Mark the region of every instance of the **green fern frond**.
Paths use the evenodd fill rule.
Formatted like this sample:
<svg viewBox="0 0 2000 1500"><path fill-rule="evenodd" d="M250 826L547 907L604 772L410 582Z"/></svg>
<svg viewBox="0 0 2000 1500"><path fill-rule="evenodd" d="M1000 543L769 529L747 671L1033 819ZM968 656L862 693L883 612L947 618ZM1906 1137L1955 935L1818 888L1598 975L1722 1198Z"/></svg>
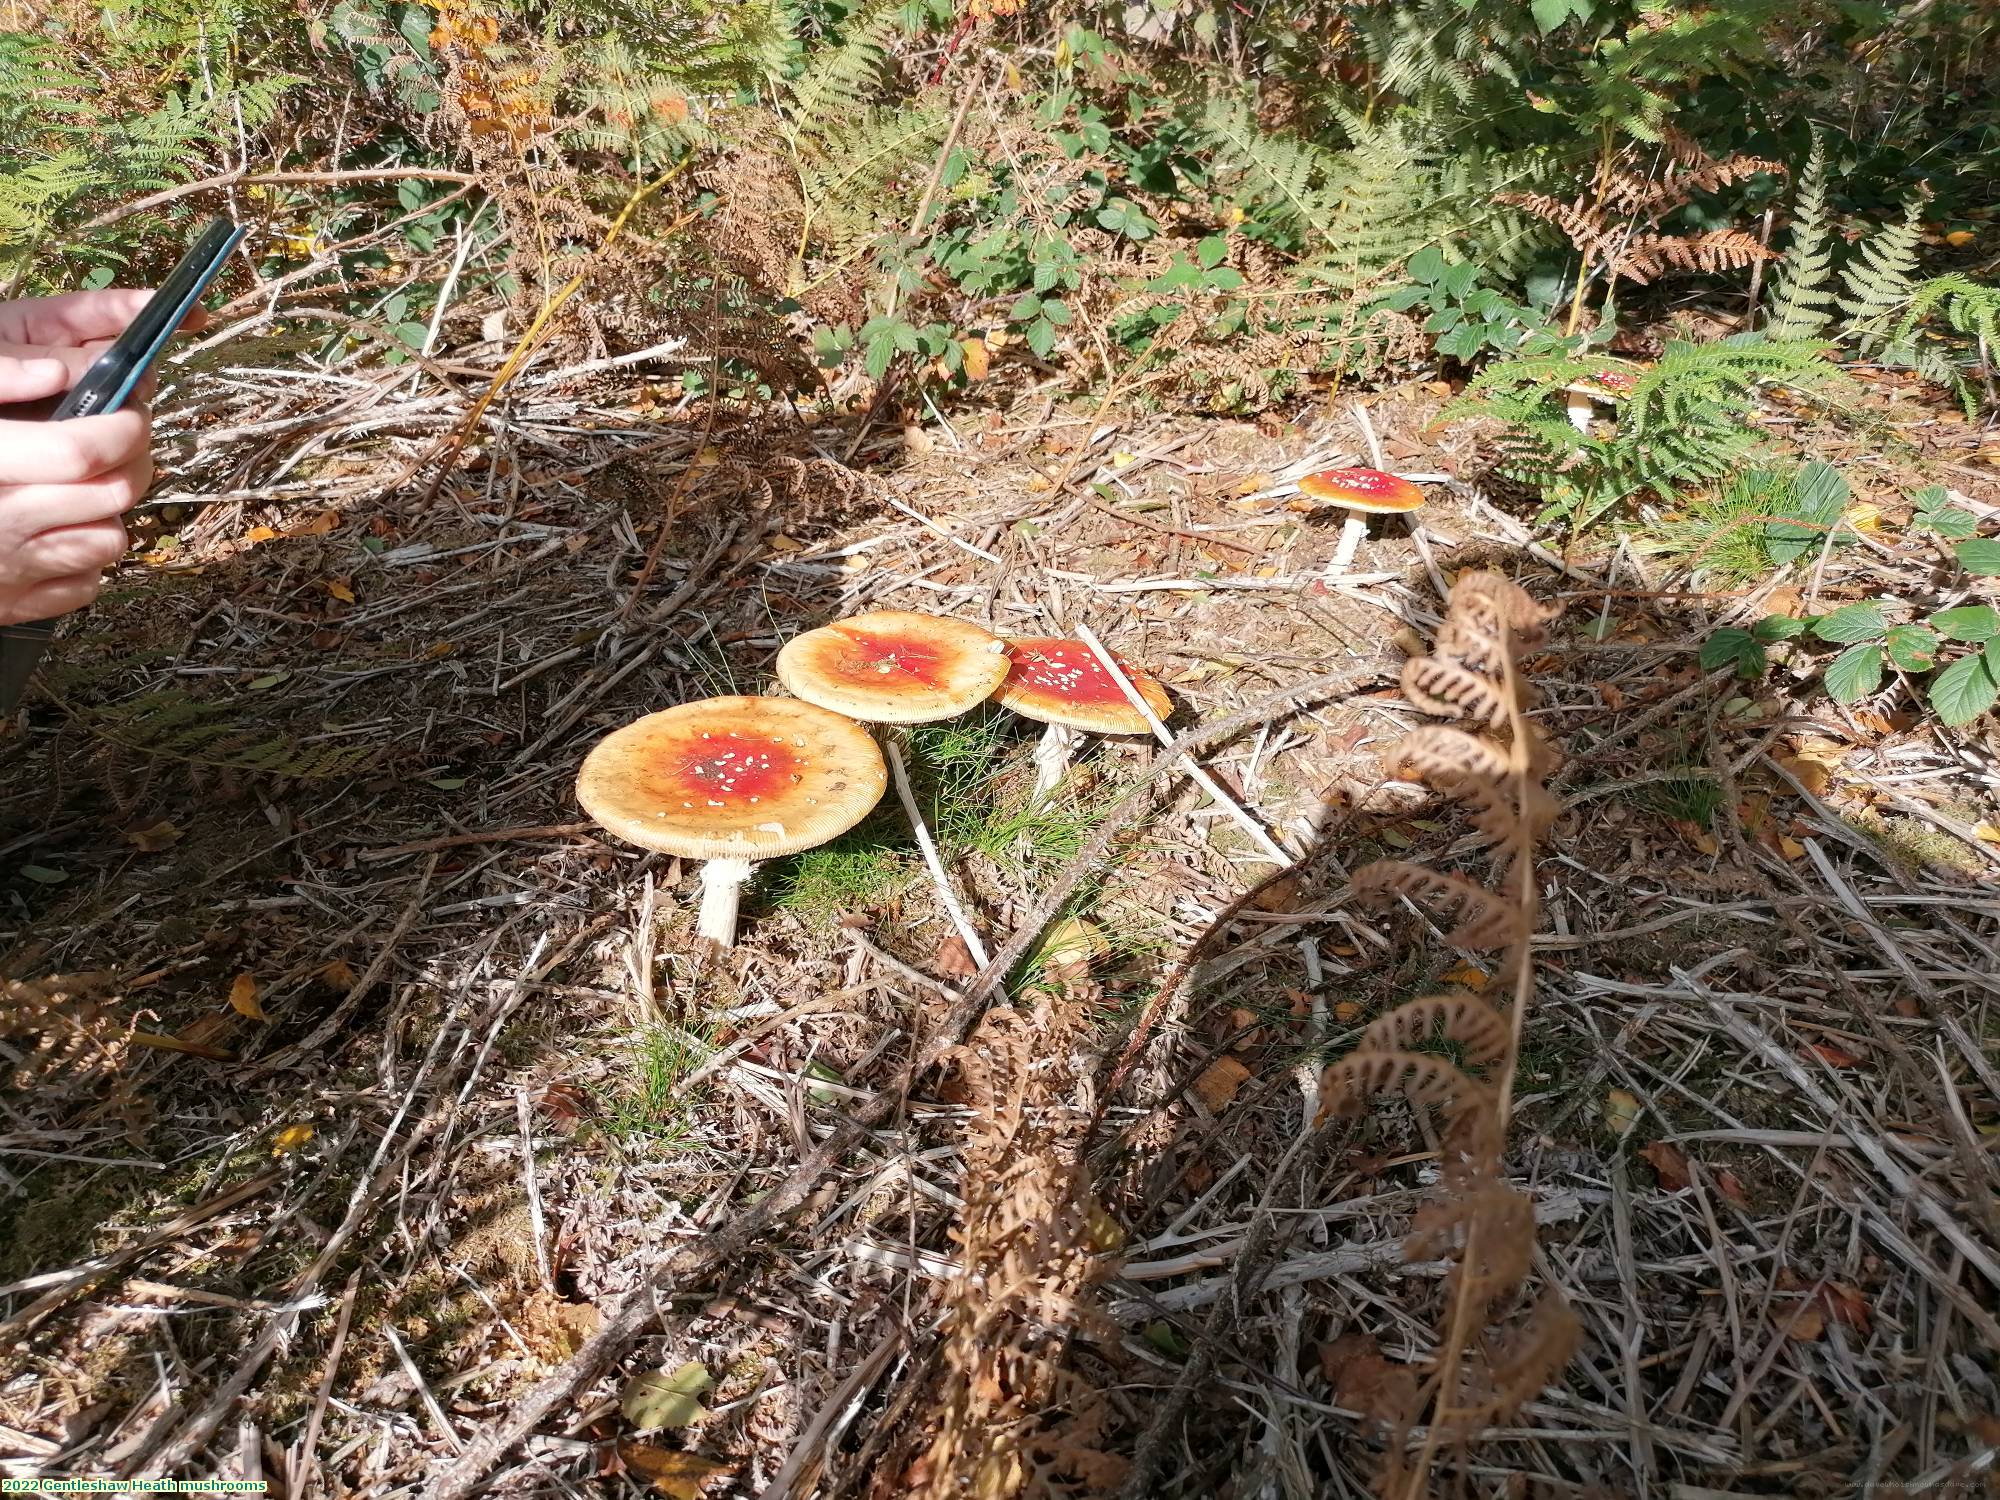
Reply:
<svg viewBox="0 0 2000 1500"><path fill-rule="evenodd" d="M893 0L870 0L848 19L842 40L811 55L804 70L790 82L784 111L793 137L817 135L840 128L873 105L890 62L889 47L899 27L898 7Z"/></svg>
<svg viewBox="0 0 2000 1500"><path fill-rule="evenodd" d="M1907 199L1903 221L1865 240L1843 269L1841 279L1843 291L1838 300L1853 333L1864 348L1878 347L1886 341L1891 319L1906 305L1912 292L1918 261L1921 213L1924 199L1920 194Z"/></svg>
<svg viewBox="0 0 2000 1500"><path fill-rule="evenodd" d="M1823 136L1815 129L1809 157L1799 179L1794 220L1789 243L1774 280L1775 289L1767 333L1777 340L1808 339L1820 333L1830 321L1835 299L1830 288L1833 258L1827 196L1827 157Z"/></svg>

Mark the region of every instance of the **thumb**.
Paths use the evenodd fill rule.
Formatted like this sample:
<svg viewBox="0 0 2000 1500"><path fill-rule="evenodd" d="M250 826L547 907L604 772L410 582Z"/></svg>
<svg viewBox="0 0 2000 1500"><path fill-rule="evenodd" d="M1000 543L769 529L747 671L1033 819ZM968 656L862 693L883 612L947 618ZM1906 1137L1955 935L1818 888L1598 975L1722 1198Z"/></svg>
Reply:
<svg viewBox="0 0 2000 1500"><path fill-rule="evenodd" d="M0 403L33 401L61 394L71 385L70 371L62 360L50 357L19 358L0 356Z"/></svg>

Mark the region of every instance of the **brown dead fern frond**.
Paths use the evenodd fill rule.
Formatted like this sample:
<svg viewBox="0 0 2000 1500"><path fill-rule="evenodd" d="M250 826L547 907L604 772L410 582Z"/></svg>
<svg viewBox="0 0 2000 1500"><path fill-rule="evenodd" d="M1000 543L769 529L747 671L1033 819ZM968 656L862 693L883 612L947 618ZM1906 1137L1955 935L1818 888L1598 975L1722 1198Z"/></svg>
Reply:
<svg viewBox="0 0 2000 1500"><path fill-rule="evenodd" d="M1432 1041L1447 1041L1457 1045L1466 1062L1481 1067L1505 1057L1512 1029L1506 1019L1479 997L1468 994L1431 995L1410 1001L1372 1022L1364 1031L1358 1051L1396 1051Z"/></svg>
<svg viewBox="0 0 2000 1500"><path fill-rule="evenodd" d="M135 1033L132 1020L113 1007L118 985L111 974L94 972L0 982L0 1079L19 1104L15 1119L18 1125L39 1117L52 1121L74 1105L106 1102L125 1121L128 1137L136 1141L147 1112L131 1078L128 1056Z"/></svg>
<svg viewBox="0 0 2000 1500"><path fill-rule="evenodd" d="M1107 1247L1104 1215L1084 1187L1074 1148L1089 1117L1054 1094L1063 1070L1043 1066L1050 1057L1065 1057L1078 1022L1067 998L1049 997L1033 1013L1003 1006L989 1011L967 1042L948 1056L970 1114L963 1143L965 1205L955 1231L959 1270L946 1295L939 1392L922 1416L928 1427L923 1450L900 1477L900 1493L933 1499L1096 1496L1116 1489L1126 1462L1112 1450L1102 1383L1078 1371L1079 1346L1116 1339L1095 1303L1094 1289L1109 1269L1098 1252Z"/></svg>
<svg viewBox="0 0 2000 1500"><path fill-rule="evenodd" d="M1503 892L1484 888L1459 875L1436 871L1412 861L1385 860L1372 863L1355 872L1352 889L1358 899L1381 900L1398 894L1420 904L1434 904L1446 908L1455 924L1446 934L1447 941L1476 952L1504 947L1516 936L1517 919Z"/></svg>
<svg viewBox="0 0 2000 1500"><path fill-rule="evenodd" d="M1406 663L1402 686L1413 705L1466 727L1429 726L1415 731L1388 756L1391 769L1417 777L1465 808L1492 846L1490 885L1407 860L1378 861L1354 872L1356 897L1398 896L1448 908L1458 922L1446 939L1464 948L1505 951L1499 968L1512 985L1505 1010L1476 995L1432 995L1408 1002L1369 1025L1356 1049L1326 1069L1320 1086L1325 1109L1352 1112L1377 1093L1395 1089L1441 1114L1447 1126L1442 1169L1434 1197L1417 1215L1405 1252L1413 1259L1443 1259L1448 1266L1437 1362L1401 1427L1425 1429L1413 1458L1393 1442L1377 1485L1383 1495L1408 1500L1425 1495L1442 1444L1465 1445L1500 1412L1515 1410L1558 1375L1576 1346L1576 1320L1552 1290L1532 1311L1519 1310L1534 1257L1534 1204L1504 1174L1504 1153L1523 1021L1533 990L1530 938L1540 914L1534 850L1559 810L1545 783L1555 758L1526 716L1532 700L1520 663L1543 644L1553 612L1503 576L1468 573L1455 584L1433 653ZM1479 1079L1438 1053L1411 1049L1449 1042Z"/></svg>

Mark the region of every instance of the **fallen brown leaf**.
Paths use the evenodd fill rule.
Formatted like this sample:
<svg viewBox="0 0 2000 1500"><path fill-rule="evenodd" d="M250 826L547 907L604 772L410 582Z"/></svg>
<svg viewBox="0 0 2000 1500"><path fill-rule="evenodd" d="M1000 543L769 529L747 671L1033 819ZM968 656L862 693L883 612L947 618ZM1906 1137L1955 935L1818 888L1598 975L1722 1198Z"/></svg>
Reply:
<svg viewBox="0 0 2000 1500"><path fill-rule="evenodd" d="M1747 1193L1740 1179L1733 1171L1725 1168L1715 1172L1716 1186L1723 1197L1738 1207L1747 1209L1750 1205Z"/></svg>
<svg viewBox="0 0 2000 1500"><path fill-rule="evenodd" d="M256 1021L268 1022L269 1018L263 1010L259 1001L259 986L253 974L247 972L238 974L232 983L228 998L230 1006L239 1014Z"/></svg>
<svg viewBox="0 0 2000 1500"><path fill-rule="evenodd" d="M1664 1141L1654 1141L1637 1153L1655 1169L1662 1190L1676 1193L1691 1186L1688 1158L1676 1144Z"/></svg>
<svg viewBox="0 0 2000 1500"><path fill-rule="evenodd" d="M183 831L169 820L163 818L143 827L135 827L126 831L125 838L134 848L143 853L160 852L178 841L183 835Z"/></svg>
<svg viewBox="0 0 2000 1500"><path fill-rule="evenodd" d="M1781 1317L1781 1327L1785 1336L1799 1342L1810 1342L1818 1340L1824 1334L1826 1318L1817 1300L1812 1300L1801 1305L1787 1318Z"/></svg>
<svg viewBox="0 0 2000 1500"><path fill-rule="evenodd" d="M1872 1326L1872 1310L1866 1298L1854 1288L1838 1283L1829 1283L1820 1287L1819 1298L1826 1311L1834 1320L1866 1334Z"/></svg>
<svg viewBox="0 0 2000 1500"><path fill-rule="evenodd" d="M1820 1042L1808 1044L1804 1050L1833 1068L1843 1068L1855 1066L1861 1061L1860 1057L1833 1043Z"/></svg>
<svg viewBox="0 0 2000 1500"><path fill-rule="evenodd" d="M1407 1367L1386 1358L1372 1335L1351 1332L1329 1343L1319 1344L1317 1351L1321 1369L1330 1386L1334 1404L1376 1420L1389 1421L1407 1412L1414 1403L1417 1389L1415 1374Z"/></svg>
<svg viewBox="0 0 2000 1500"><path fill-rule="evenodd" d="M734 1470L733 1465L709 1459L697 1454L664 1449L655 1445L624 1439L617 1444L618 1455L630 1473L648 1482L672 1500L699 1500L704 1482L717 1475Z"/></svg>
<svg viewBox="0 0 2000 1500"><path fill-rule="evenodd" d="M1211 1113L1218 1114L1230 1106L1242 1086L1252 1075L1250 1069L1233 1056L1223 1055L1210 1064L1195 1081L1194 1089L1203 1104Z"/></svg>
<svg viewBox="0 0 2000 1500"><path fill-rule="evenodd" d="M330 987L344 992L351 991L357 980L357 976L349 964L343 959L334 959L315 971L315 977Z"/></svg>
<svg viewBox="0 0 2000 1500"><path fill-rule="evenodd" d="M938 975L949 978L965 977L978 973L979 965L974 961L967 945L961 937L954 933L947 936L939 945L932 958L931 967Z"/></svg>

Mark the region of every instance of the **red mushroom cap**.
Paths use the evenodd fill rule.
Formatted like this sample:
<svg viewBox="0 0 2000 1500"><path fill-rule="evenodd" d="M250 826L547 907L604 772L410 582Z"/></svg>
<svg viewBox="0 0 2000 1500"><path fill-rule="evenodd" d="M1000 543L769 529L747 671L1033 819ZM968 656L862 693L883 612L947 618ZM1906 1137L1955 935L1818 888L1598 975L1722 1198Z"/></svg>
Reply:
<svg viewBox="0 0 2000 1500"><path fill-rule="evenodd" d="M1086 643L1062 638L1030 638L1009 641L1011 662L1008 674L993 698L1003 706L1036 721L1099 733L1144 734L1151 729ZM1164 720L1172 711L1172 701L1162 686L1148 674L1114 655L1115 660L1156 716Z"/></svg>
<svg viewBox="0 0 2000 1500"><path fill-rule="evenodd" d="M650 714L612 733L593 748L579 771L576 793L585 810L609 832L643 847L701 860L734 857L758 860L818 846L859 823L882 797L889 777L880 750L867 730L838 714L797 700L733 696L690 703Z"/></svg>
<svg viewBox="0 0 2000 1500"><path fill-rule="evenodd" d="M1306 476L1298 482L1301 494L1354 511L1377 514L1396 514L1415 510L1424 503L1422 491L1410 480L1372 468L1358 467L1320 471Z"/></svg>
<svg viewBox="0 0 2000 1500"><path fill-rule="evenodd" d="M952 717L971 709L990 696L1007 674L1003 642L983 629L966 621L905 611L875 611L844 619L794 637L779 653L775 666L782 685L803 700L873 723L917 723Z"/></svg>

